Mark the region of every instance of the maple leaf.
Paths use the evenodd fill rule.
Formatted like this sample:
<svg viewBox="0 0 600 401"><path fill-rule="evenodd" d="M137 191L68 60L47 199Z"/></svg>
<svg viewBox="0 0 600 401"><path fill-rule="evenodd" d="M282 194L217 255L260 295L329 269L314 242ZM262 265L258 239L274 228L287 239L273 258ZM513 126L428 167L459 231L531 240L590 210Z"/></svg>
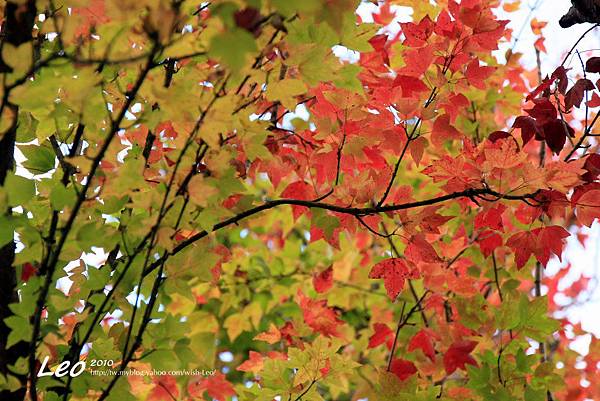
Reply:
<svg viewBox="0 0 600 401"><path fill-rule="evenodd" d="M233 385L228 381L223 373L216 371L214 375L197 378L191 381L188 387L188 392L192 397L196 397L200 399L204 399L203 394L205 392L212 398L218 401L227 401L228 398L236 395Z"/></svg>
<svg viewBox="0 0 600 401"><path fill-rule="evenodd" d="M600 107L600 97L595 91L592 95L591 99L587 101L587 106L591 108L593 108Z"/></svg>
<svg viewBox="0 0 600 401"><path fill-rule="evenodd" d="M313 285L317 293L323 293L328 291L333 285L333 267L332 266L319 273L313 274Z"/></svg>
<svg viewBox="0 0 600 401"><path fill-rule="evenodd" d="M514 12L519 10L520 5L520 1L518 0L510 3L503 3L503 10L507 12Z"/></svg>
<svg viewBox="0 0 600 401"><path fill-rule="evenodd" d="M540 21L536 19L538 18L533 18L530 23L530 26L534 35L540 35L542 34L541 30L548 24L546 21Z"/></svg>
<svg viewBox="0 0 600 401"><path fill-rule="evenodd" d="M555 119L545 123L542 128L544 138L547 144L550 148L555 154L559 154L565 145L567 136L574 137L574 130L566 122L561 119Z"/></svg>
<svg viewBox="0 0 600 401"><path fill-rule="evenodd" d="M82 22L76 29L75 34L78 36L87 36L90 32L92 28L100 24L108 23L110 20L106 14L106 6L104 0L92 0L84 7L73 7L73 14L81 17Z"/></svg>
<svg viewBox="0 0 600 401"><path fill-rule="evenodd" d="M415 365L410 361L402 359L394 358L391 363L390 368L390 372L397 376L402 382L417 372Z"/></svg>
<svg viewBox="0 0 600 401"><path fill-rule="evenodd" d="M516 142L512 137L501 139L493 143L486 143L486 146L484 150L485 160L485 166L490 170L494 168L501 169L509 169L517 167L526 161L526 155L520 151Z"/></svg>
<svg viewBox="0 0 600 401"><path fill-rule="evenodd" d="M556 77L553 76L551 79L547 77L543 80L541 84L536 88L526 97L526 101L529 101L537 97L540 93L547 92L552 84L556 81Z"/></svg>
<svg viewBox="0 0 600 401"><path fill-rule="evenodd" d="M406 66L405 66L399 70L399 74L419 77L425 73L434 61L434 55L432 47L429 45L422 48L406 50L403 55Z"/></svg>
<svg viewBox="0 0 600 401"><path fill-rule="evenodd" d="M596 218L600 218L600 189L592 189L575 198L576 214L578 221L585 226L591 227Z"/></svg>
<svg viewBox="0 0 600 401"><path fill-rule="evenodd" d="M343 321L339 319L337 314L333 309L328 307L326 300L313 300L303 294L300 289L297 294L299 305L303 312L304 322L315 331L329 337L343 337L337 330Z"/></svg>
<svg viewBox="0 0 600 401"><path fill-rule="evenodd" d="M496 207L492 207L482 213L478 214L475 219L475 228L478 229L485 228L489 228L495 230L503 231L503 226L502 215L507 207L501 204Z"/></svg>
<svg viewBox="0 0 600 401"><path fill-rule="evenodd" d="M434 28L434 23L427 14L424 18L423 18L416 24L412 22L400 23L401 29L402 27L402 32L405 36L404 44L408 46L415 47L420 47L426 44L428 39L433 32Z"/></svg>
<svg viewBox="0 0 600 401"><path fill-rule="evenodd" d="M411 237L408 245L405 250L405 254L407 258L414 263L422 262L431 263L439 262L440 259L430 242L426 240L424 235L420 234L416 234Z"/></svg>
<svg viewBox="0 0 600 401"><path fill-rule="evenodd" d="M445 114L438 117L435 121L433 125L432 133L431 138L432 143L437 146L442 146L446 140L452 140L460 138L460 134L458 130L450 124L450 115Z"/></svg>
<svg viewBox="0 0 600 401"><path fill-rule="evenodd" d="M478 243L480 247L482 253L486 258L490 256L494 250L503 245L503 238L499 234L489 230L480 233L478 239Z"/></svg>
<svg viewBox="0 0 600 401"><path fill-rule="evenodd" d="M449 96L447 101L440 104L439 105L441 109L442 107L450 118L450 123L454 123L459 114L466 108L470 105L470 101L462 94L454 94Z"/></svg>
<svg viewBox="0 0 600 401"><path fill-rule="evenodd" d="M535 229L530 232L526 231L515 234L507 240L506 245L513 249L515 253L515 260L518 268L522 268L533 253L537 259L544 267L548 263L550 256L553 254L560 258L566 238L571 234L563 228L558 226L549 226Z"/></svg>
<svg viewBox="0 0 600 401"><path fill-rule="evenodd" d="M541 399L546 390L519 387L521 382L498 383L496 361L507 369L517 361L519 378L562 377L566 388L556 390L555 399L600 399L594 377L600 346L593 336L588 355L580 358L565 351L574 336L587 335L580 325L570 323L559 296L578 299L592 284L587 276L567 281L576 267L567 266L545 281L549 300L531 295L531 270L515 271L535 261L545 264L563 252L570 225L592 225L600 213L600 146L582 108L600 107L599 57L587 60L584 78L561 65L537 84L537 71L522 63L518 52L495 57L500 44L515 41L507 21L497 20L497 10L518 10L519 0L370 1L376 26L356 13L356 3L348 0L195 2L177 7L167 1L139 1L135 5L101 0L79 0L49 11L40 1L8 0L2 28L2 62L7 100L0 149L0 279L6 288L0 309L6 329L0 339L0 353L12 367L28 354L5 352L23 338L36 338L36 355L81 346L90 357L148 350L136 341L127 349L109 333L131 326L152 343L178 345L152 354L152 364L175 370L193 365L211 367L216 352L230 351L235 362L210 377L115 378L107 398L174 399L335 399L347 394L379 400L403 398L430 399L439 380L459 378L459 369L469 369L470 380L447 382L442 397L458 400L485 399L482 389L502 390L505 399ZM555 338L564 367L537 363L516 346L503 346L502 362L488 357L509 340L509 325L517 340ZM402 296L409 278L423 278L415 285L427 317L423 326L415 313L396 337L391 323L404 306L388 299ZM139 280L129 278L132 269L143 275L143 307L149 314L161 304L160 324L144 326L128 307L117 317L107 314L112 305L126 305ZM90 399L108 383L98 376L66 380L64 393ZM492 256L501 264L503 297L488 295ZM534 39L527 50L555 52L555 44L542 38L543 24L533 20ZM86 309L85 294L105 294L106 308ZM292 265L311 273L302 280L280 277ZM89 348L74 329L85 320L90 321ZM21 149L26 176L6 162ZM393 238L375 235L384 222L398 227ZM470 369L475 351L486 359L485 369ZM384 302L368 290L369 283L385 288ZM36 392L42 400L53 396L41 380ZM70 259L67 283L56 273ZM390 260L390 240L397 241L399 256ZM310 208L286 205L294 200L313 201ZM374 370L353 369L367 357ZM147 362L131 360L123 369L144 367ZM57 38L47 34L56 21L60 27ZM90 257L96 249L105 249L108 257ZM409 14L412 21L389 27ZM550 149L541 161L539 144ZM550 320L561 316L561 330ZM581 386L582 374L591 385Z"/></svg>
<svg viewBox="0 0 600 401"><path fill-rule="evenodd" d="M395 299L404 288L406 279L418 278L419 276L418 270L411 268L407 265L406 261L400 258L391 258L381 261L373 266L369 274L369 278L379 279L383 279L386 290L388 295L391 299Z"/></svg>
<svg viewBox="0 0 600 401"><path fill-rule="evenodd" d="M536 122L532 117L524 116L518 116L513 124L513 128L517 128L521 129L521 135L523 144L527 144L531 139L540 135L540 130Z"/></svg>
<svg viewBox="0 0 600 401"><path fill-rule="evenodd" d="M396 87L400 86L402 90L402 97L413 97L413 93L419 93L428 91L429 89L421 80L415 77L406 75L398 75L393 82L393 86Z"/></svg>
<svg viewBox="0 0 600 401"><path fill-rule="evenodd" d="M586 91L594 90L595 88L594 84L590 80L586 79L579 79L573 86L565 95L565 106L566 110L570 110L573 106L580 107L582 100L583 102L584 95Z"/></svg>
<svg viewBox="0 0 600 401"><path fill-rule="evenodd" d="M545 266L546 266L551 255L554 254L562 261L561 255L565 244L565 239L569 237L570 233L562 227L558 226L543 227L545 228L536 229L533 233L538 235L538 245L536 255L537 259Z"/></svg>
<svg viewBox="0 0 600 401"><path fill-rule="evenodd" d="M280 341L282 337L280 331L272 322L269 327L268 331L259 334L254 337L254 340L257 340L266 342L270 344L274 344Z"/></svg>
<svg viewBox="0 0 600 401"><path fill-rule="evenodd" d="M296 199L301 200L308 200L312 199L316 197L313 187L304 181L297 181L288 185L281 195L284 198ZM302 206L292 205L292 209L294 220L297 220L300 216L308 211L308 208Z"/></svg>
<svg viewBox="0 0 600 401"><path fill-rule="evenodd" d="M249 359L245 361L236 368L236 370L246 372L251 372L256 374L262 370L264 366L264 357L259 353L251 350L249 353Z"/></svg>
<svg viewBox="0 0 600 401"><path fill-rule="evenodd" d="M536 198L542 204L542 208L545 213L552 218L564 217L566 208L569 203L564 193L554 190L542 190Z"/></svg>
<svg viewBox="0 0 600 401"><path fill-rule="evenodd" d="M586 72L595 73L600 73L600 57L590 57L586 62L585 70Z"/></svg>
<svg viewBox="0 0 600 401"><path fill-rule="evenodd" d="M372 14L373 18L375 22L384 26L390 24L395 17L395 13L390 9L390 3L386 2L379 7L378 12Z"/></svg>
<svg viewBox="0 0 600 401"><path fill-rule="evenodd" d="M175 377L168 375L163 376L153 377L153 382L156 384L149 394L147 399L150 401L161 401L166 399L170 399L179 397L179 389Z"/></svg>
<svg viewBox="0 0 600 401"><path fill-rule="evenodd" d="M477 88L482 90L486 89L485 80L495 71L495 67L485 66L480 66L478 59L475 59L468 64L466 69L465 76L469 84Z"/></svg>
<svg viewBox="0 0 600 401"><path fill-rule="evenodd" d="M581 177L586 171L583 167L585 160L581 159L569 162L566 162L559 160L546 163L545 182L548 187L561 192L566 193L572 188L577 186L582 182Z"/></svg>
<svg viewBox="0 0 600 401"><path fill-rule="evenodd" d="M547 51L544 42L545 42L545 38L541 37L534 42L534 45L535 49L542 53L546 53Z"/></svg>
<svg viewBox="0 0 600 401"><path fill-rule="evenodd" d="M38 270L33 264L29 263L25 263L22 268L21 275L21 279L23 282L27 282L31 277L35 276L38 272Z"/></svg>
<svg viewBox="0 0 600 401"><path fill-rule="evenodd" d="M564 68L563 66L559 66L551 75L552 79L556 80L557 82L557 87L560 93L565 94L566 91L569 83L567 73L568 69Z"/></svg>
<svg viewBox="0 0 600 401"><path fill-rule="evenodd" d="M464 365L468 364L477 366L477 362L470 354L478 344L474 341L459 341L453 343L445 353L443 359L444 366L447 374L451 374L458 369L466 370Z"/></svg>
<svg viewBox="0 0 600 401"><path fill-rule="evenodd" d="M368 348L374 348L384 343L387 343L387 347L391 349L394 333L386 324L380 323L374 323L374 333L369 339Z"/></svg>
<svg viewBox="0 0 600 401"><path fill-rule="evenodd" d="M556 108L548 98L541 98L539 99L533 99L534 106L530 109L525 109L526 112L532 117L540 124L543 124L549 121L555 120L557 117L557 112Z"/></svg>
<svg viewBox="0 0 600 401"><path fill-rule="evenodd" d="M435 351L432 340L431 341L431 336L427 329L420 329L411 339L408 345L408 351L413 351L417 349L421 349L426 356L433 362L435 359Z"/></svg>
<svg viewBox="0 0 600 401"><path fill-rule="evenodd" d="M600 155L596 154L589 154L586 159L583 168L588 171L581 177L586 181L590 182L594 181L600 174Z"/></svg>
<svg viewBox="0 0 600 401"><path fill-rule="evenodd" d="M487 138L490 142L495 143L500 140L508 138L512 138L512 136L508 133L504 131L494 131Z"/></svg>
<svg viewBox="0 0 600 401"><path fill-rule="evenodd" d="M411 142L409 149L410 154L416 165L419 165L421 161L426 147L428 143L424 137L420 136Z"/></svg>

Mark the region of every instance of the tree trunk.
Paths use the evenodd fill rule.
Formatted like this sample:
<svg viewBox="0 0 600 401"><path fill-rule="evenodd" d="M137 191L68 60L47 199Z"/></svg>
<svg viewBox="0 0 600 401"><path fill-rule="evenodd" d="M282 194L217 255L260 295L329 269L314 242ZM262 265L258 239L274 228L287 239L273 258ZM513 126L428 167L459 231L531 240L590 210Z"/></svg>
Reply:
<svg viewBox="0 0 600 401"><path fill-rule="evenodd" d="M8 305L18 302L16 270L13 265L15 257L15 241L11 241L0 248L0 373L6 376L11 375L17 378L22 384L18 390L14 391L4 390L0 391L0 401L20 401L24 399L26 394L26 375L19 375L10 372L10 367L20 358L26 358L28 354L28 341L21 341L7 348L7 341L10 330L3 321L12 314ZM8 1L4 7L4 18L2 28L2 42L0 42L0 49L6 42L16 47L32 39L32 31L36 13L35 0L31 0L21 5ZM12 115L13 120L9 129L0 134L0 186L4 185L6 177L13 168L14 164L14 155L18 118L18 107L9 103L7 97L2 104L5 115ZM4 60L0 59L0 72L9 72L10 68ZM6 215L11 213L11 207L0 212Z"/></svg>

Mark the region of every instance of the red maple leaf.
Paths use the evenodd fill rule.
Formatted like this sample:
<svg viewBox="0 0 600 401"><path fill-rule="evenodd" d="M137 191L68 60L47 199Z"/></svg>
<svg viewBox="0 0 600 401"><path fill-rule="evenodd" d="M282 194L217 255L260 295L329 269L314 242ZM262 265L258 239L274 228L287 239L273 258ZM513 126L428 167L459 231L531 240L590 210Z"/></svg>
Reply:
<svg viewBox="0 0 600 401"><path fill-rule="evenodd" d="M405 35L405 39L403 43L408 46L415 47L420 47L426 44L427 40L433 32L434 28L434 24L428 15L423 18L417 24L412 22L400 23L402 29L402 33Z"/></svg>
<svg viewBox="0 0 600 401"><path fill-rule="evenodd" d="M478 243L480 247L482 253L486 258L489 257L494 250L502 245L503 241L500 235L490 230L486 230L481 233L478 238Z"/></svg>
<svg viewBox="0 0 600 401"><path fill-rule="evenodd" d="M217 371L214 375L199 378L199 380L192 380L188 386L188 392L192 397L196 397L199 399L204 399L203 393L206 391L208 396L219 401L226 401L228 397L235 396L236 394L232 384L228 381L223 373Z"/></svg>
<svg viewBox="0 0 600 401"><path fill-rule="evenodd" d="M571 234L563 228L558 226L550 226L548 227L538 228L531 231L526 231L515 234L507 240L506 245L513 249L515 253L515 261L518 268L522 268L527 262L533 253L542 265L546 266L552 254L556 255L560 259L566 238Z"/></svg>
<svg viewBox="0 0 600 401"><path fill-rule="evenodd" d="M373 266L369 274L369 278L379 279L383 279L386 290L388 295L391 299L395 299L404 288L406 278L419 278L419 271L408 266L405 260L398 258L391 258L380 262Z"/></svg>
<svg viewBox="0 0 600 401"><path fill-rule="evenodd" d="M432 133L431 138L433 144L437 146L442 146L446 140L452 140L460 138L460 133L455 127L450 124L450 116L446 114L443 114L436 119L433 125Z"/></svg>
<svg viewBox="0 0 600 401"><path fill-rule="evenodd" d="M251 372L256 373L262 370L264 365L264 357L260 353L253 351L249 351L249 359L245 361L236 368L236 370L246 372Z"/></svg>
<svg viewBox="0 0 600 401"><path fill-rule="evenodd" d="M582 177L585 181L590 182L594 181L600 174L600 154L591 154L587 156L585 163L583 167L587 172Z"/></svg>
<svg viewBox="0 0 600 401"><path fill-rule="evenodd" d="M526 98L526 101L529 101L535 98L541 93L547 92L556 79L556 78L553 74L552 78L550 78L546 77L538 87L533 90Z"/></svg>
<svg viewBox="0 0 600 401"><path fill-rule="evenodd" d="M573 86L571 89L569 89L565 96L565 106L566 110L570 110L574 106L579 108L583 99L586 91L594 90L595 88L594 84L590 80L586 79L579 79Z"/></svg>
<svg viewBox="0 0 600 401"><path fill-rule="evenodd" d="M398 75L393 82L393 86L396 87L400 86L402 90L402 97L413 97L413 93L417 93L424 92L428 91L429 89L421 80L417 78L412 76L402 75Z"/></svg>
<svg viewBox="0 0 600 401"><path fill-rule="evenodd" d="M489 228L495 230L503 231L503 226L502 215L506 208L505 206L500 204L499 206L491 208L482 213L478 214L475 219L475 229L485 228Z"/></svg>
<svg viewBox="0 0 600 401"><path fill-rule="evenodd" d="M426 356L433 362L435 358L435 350L431 338L430 334L427 330L423 329L416 334L412 337L409 343L408 347L408 351L413 351L417 349L421 349Z"/></svg>
<svg viewBox="0 0 600 401"><path fill-rule="evenodd" d="M155 387L153 388L148 396L147 400L152 401L161 401L167 399L179 398L179 391L176 380L173 376L168 375L166 376L160 376L153 378L153 382L156 383Z"/></svg>
<svg viewBox="0 0 600 401"><path fill-rule="evenodd" d="M540 124L544 124L557 118L558 113L556 108L548 98L540 98L538 99L533 99L534 106L530 109L525 109L526 112L532 117Z"/></svg>
<svg viewBox="0 0 600 401"><path fill-rule="evenodd" d="M390 7L390 3L386 2L378 9L380 10L376 13L372 13L373 21L384 26L390 24L395 17L395 12L392 11Z"/></svg>
<svg viewBox="0 0 600 401"><path fill-rule="evenodd" d="M591 227L595 219L600 217L600 189L594 186L589 191L578 193L576 199L574 195L571 202L576 205L576 213L578 221L585 226Z"/></svg>
<svg viewBox="0 0 600 401"><path fill-rule="evenodd" d="M557 80L557 87L560 93L564 94L566 91L569 83L567 73L568 69L564 68L563 66L559 66L552 74L552 78Z"/></svg>
<svg viewBox="0 0 600 401"><path fill-rule="evenodd" d="M80 18L80 24L75 28L75 36L87 36L93 27L109 22L110 20L106 14L106 6L104 0L91 0L85 7L73 7L72 11L73 15L78 15Z"/></svg>
<svg viewBox="0 0 600 401"><path fill-rule="evenodd" d="M600 57L592 57L586 61L586 66L585 71L587 72L596 73L600 73Z"/></svg>
<svg viewBox="0 0 600 401"><path fill-rule="evenodd" d="M394 333L386 324L380 323L374 323L374 333L369 339L368 348L374 348L384 343L387 343L388 348L391 348L394 335Z"/></svg>
<svg viewBox="0 0 600 401"><path fill-rule="evenodd" d="M427 241L424 235L420 234L416 234L411 237L408 245L405 250L405 254L407 258L414 263L423 262L430 263L434 263L439 261L440 259L430 242Z"/></svg>
<svg viewBox="0 0 600 401"><path fill-rule="evenodd" d="M297 181L287 186L281 195L284 198L294 199L301 200L309 200L315 198L314 191L313 187L307 183L303 181ZM292 205L292 211L294 220L296 220L309 209L302 206Z"/></svg>
<svg viewBox="0 0 600 401"><path fill-rule="evenodd" d="M540 136L540 130L536 122L532 117L524 116L520 116L515 119L513 124L513 128L517 128L521 129L521 135L523 143L524 144L528 143L532 138Z"/></svg>
<svg viewBox="0 0 600 401"><path fill-rule="evenodd" d="M404 381L405 380L417 372L415 365L410 361L402 359L393 359L390 368L390 372L397 376L400 380Z"/></svg>
<svg viewBox="0 0 600 401"><path fill-rule="evenodd" d="M459 341L454 343L453 343L444 355L443 360L444 366L448 375L459 369L465 370L465 365L469 364L477 366L477 362L470 354L478 343L474 341Z"/></svg>
<svg viewBox="0 0 600 401"><path fill-rule="evenodd" d="M485 80L494 72L495 68L488 66L479 66L479 59L475 59L469 63L466 70L465 75L469 84L479 89L484 90L486 89Z"/></svg>
<svg viewBox="0 0 600 401"><path fill-rule="evenodd" d="M407 75L419 77L425 73L434 60L434 51L432 46L427 46L417 49L409 49L404 52L404 58L406 65L400 69L399 73L403 75Z"/></svg>
<svg viewBox="0 0 600 401"><path fill-rule="evenodd" d="M328 291L332 287L333 283L333 269L331 265L330 267L320 273L313 274L313 285L317 293L323 293Z"/></svg>
<svg viewBox="0 0 600 401"><path fill-rule="evenodd" d="M297 295L298 296L299 304L303 312L304 319L307 325L317 332L329 337L341 337L341 335L338 331L338 327L344 322L339 319L334 309L327 307L327 300L314 300L304 295L300 289Z"/></svg>
<svg viewBox="0 0 600 401"><path fill-rule="evenodd" d="M591 99L587 101L587 106L591 108L593 108L600 107L600 97L595 91L592 95Z"/></svg>
<svg viewBox="0 0 600 401"><path fill-rule="evenodd" d="M30 263L25 263L22 268L21 275L21 279L23 282L27 282L32 276L36 275L38 270L35 266Z"/></svg>

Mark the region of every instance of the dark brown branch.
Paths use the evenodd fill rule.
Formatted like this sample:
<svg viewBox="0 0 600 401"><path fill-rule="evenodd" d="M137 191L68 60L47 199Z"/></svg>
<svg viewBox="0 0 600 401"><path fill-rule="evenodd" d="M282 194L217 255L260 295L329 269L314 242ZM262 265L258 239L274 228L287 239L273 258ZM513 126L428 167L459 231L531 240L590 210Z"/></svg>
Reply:
<svg viewBox="0 0 600 401"><path fill-rule="evenodd" d="M496 260L495 256L495 252L492 252L492 259L494 271L494 275L495 283L496 284L500 300L503 301L503 296L499 280L498 273L498 269Z"/></svg>
<svg viewBox="0 0 600 401"><path fill-rule="evenodd" d="M567 61L580 42L592 31L599 26L600 26L600 24L595 24L595 25L591 27L582 34L571 48L567 53L560 66L564 66Z"/></svg>
<svg viewBox="0 0 600 401"><path fill-rule="evenodd" d="M317 379L313 379L309 385L307 387L294 401L300 401L311 389L316 383L317 381Z"/></svg>
<svg viewBox="0 0 600 401"><path fill-rule="evenodd" d="M388 373L391 369L391 367L399 333L402 328L406 325L412 316L415 312L422 309L421 305L426 296L429 292L427 289L411 309L410 309L406 315L404 315L404 309L406 304L404 302L400 316L395 334L394 341L389 355L387 369Z"/></svg>
<svg viewBox="0 0 600 401"><path fill-rule="evenodd" d="M359 208L357 207L347 207L326 203L294 199L281 199L269 201L240 213L215 225L211 231L204 230L199 232L178 244L167 256L167 257L178 253L199 240L207 236L210 232L214 232L254 215L273 208L284 205L294 205L327 210L338 213L347 214L355 216L364 216L410 209L442 203L451 200L461 198L472 198L482 195L489 195L496 196L498 200L502 199L523 201L525 199L531 199L535 197L537 193L521 195L510 195L502 194L487 188L470 189L420 201L399 204ZM159 266L163 262L162 258L153 263L144 274L148 274Z"/></svg>
<svg viewBox="0 0 600 401"><path fill-rule="evenodd" d="M390 192L399 170L399 168L410 145L411 141L416 138L416 131L421 123L421 118L418 118L416 122L411 131L410 135L407 135L406 141L399 157L395 164L393 172L385 191L381 199L377 204L378 207L384 204ZM437 95L437 87L433 87L426 101L425 100L424 108L427 109L433 102ZM442 71L445 73L448 67L445 65Z"/></svg>
<svg viewBox="0 0 600 401"><path fill-rule="evenodd" d="M151 228L135 251L134 257L129 258L125 267L95 315L91 324L83 340L78 344L79 350L87 342L99 318L121 281L136 255L141 252L149 241L145 261L143 266L142 273L147 269L152 252L157 232L163 219L175 203L166 204L174 185L176 176L187 149L195 142L197 133L216 100L221 96L229 77L227 76L218 90L216 90L213 99L201 113L184 146L176 162L175 167L168 184L158 215L157 221ZM134 359L135 353L142 343L142 337L151 319L150 315L154 307L160 286L164 280L163 270L167 257L166 250L160 260L162 260L150 295L149 300L133 343L129 351L127 348L133 332L133 326L138 307L139 297L143 280L147 275L141 273L135 303L123 351L123 358L119 370L124 371L129 363ZM105 399L121 376L115 375L100 396L99 400ZM200 161L208 147L202 148L203 142L199 145L196 155L196 164ZM187 198L181 209L175 228L176 231L183 213L188 204ZM192 169L188 177L194 174L197 169ZM184 184L177 191L178 195Z"/></svg>
<svg viewBox="0 0 600 401"><path fill-rule="evenodd" d="M41 324L41 315L48 293L53 282L53 277L56 266L59 262L60 254L86 196L98 168L115 135L119 131L121 123L145 80L147 75L154 65L154 55L159 51L158 46L154 46L150 56L131 90L128 92L126 101L120 110L117 117L113 122L110 131L99 150L93 161L85 183L74 205L67 221L62 229L62 233L58 242L43 260L40 269L46 276L38 297L33 318L33 326L29 352L29 372L30 392L32 401L37 401L36 376L35 372L37 343L40 332Z"/></svg>
<svg viewBox="0 0 600 401"><path fill-rule="evenodd" d="M577 150L583 148L583 143L588 136L590 136L591 131L594 126L600 117L600 111L598 111L595 116L590 123L587 129L585 129L584 133L564 159L565 161L569 161L569 160Z"/></svg>
<svg viewBox="0 0 600 401"><path fill-rule="evenodd" d="M393 241L385 224L382 223L383 230L386 235L388 235L387 239L389 244L392 249L393 253L396 257L402 257L398 249ZM412 280L407 279L410 291L412 295L415 302L418 302L419 298L415 288ZM426 327L428 327L429 323L425 312L421 308L420 312L422 320Z"/></svg>

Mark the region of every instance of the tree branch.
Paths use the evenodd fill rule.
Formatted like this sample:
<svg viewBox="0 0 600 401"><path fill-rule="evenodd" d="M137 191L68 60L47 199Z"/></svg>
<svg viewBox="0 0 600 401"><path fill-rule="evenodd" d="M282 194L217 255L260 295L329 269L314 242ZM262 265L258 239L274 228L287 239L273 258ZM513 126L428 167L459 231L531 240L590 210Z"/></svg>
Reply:
<svg viewBox="0 0 600 401"><path fill-rule="evenodd" d="M32 334L29 352L29 371L30 393L32 401L37 401L36 376L35 372L37 343L40 332L41 324L41 315L48 293L53 282L53 277L56 266L59 260L60 254L81 207L86 198L87 192L91 185L96 172L115 135L119 131L121 123L145 80L147 75L154 65L154 57L159 49L158 45L154 45L149 57L134 85L128 93L126 101L120 110L117 117L113 122L109 133L94 159L84 185L73 207L65 226L61 229L62 234L55 248L49 253L45 257L40 268L46 275L45 279L36 302L36 307L33 318L33 325Z"/></svg>
<svg viewBox="0 0 600 401"><path fill-rule="evenodd" d="M460 198L473 198L485 195L491 195L497 197L497 200L503 199L508 200L517 200L521 201L535 198L537 193L521 195L513 195L501 194L488 188L484 188L476 189L474 188L420 201L399 204L368 207L361 208L357 207L346 207L328 203L293 199L282 199L267 201L263 204L247 210L218 223L209 231L204 230L199 232L178 244L166 257L176 254L211 233L238 222L254 215L273 208L284 205L291 205L328 210L333 212L358 216L363 216L409 209L432 205ZM151 265L143 274L147 275L162 263L164 258L160 258Z"/></svg>

